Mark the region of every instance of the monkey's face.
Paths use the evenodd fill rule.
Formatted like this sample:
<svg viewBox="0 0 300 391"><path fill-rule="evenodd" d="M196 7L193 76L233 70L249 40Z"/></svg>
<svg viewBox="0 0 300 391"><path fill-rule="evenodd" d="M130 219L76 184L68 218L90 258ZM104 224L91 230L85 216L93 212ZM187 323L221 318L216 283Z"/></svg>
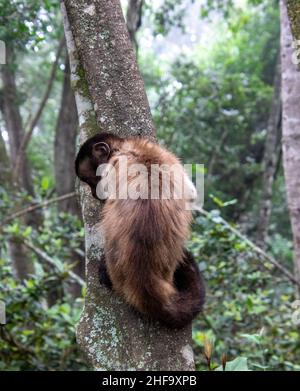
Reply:
<svg viewBox="0 0 300 391"><path fill-rule="evenodd" d="M89 155L81 158L77 163L77 174L80 180L86 183L90 186L91 192L94 198L98 199L96 190L98 184L102 177L97 175L97 169L100 165L108 162L109 157L110 153L110 149L108 144L101 142L100 143L96 143L92 145Z"/></svg>
<svg viewBox="0 0 300 391"><path fill-rule="evenodd" d="M78 176L81 181L89 185L92 194L94 198L98 199L96 192L96 190L98 183L101 179L101 177L96 176L96 173L97 167L94 167L90 159L86 157L79 162L78 167Z"/></svg>
<svg viewBox="0 0 300 391"><path fill-rule="evenodd" d="M81 147L78 153L76 158L75 165L76 174L80 180L86 183L90 186L93 197L99 200L96 192L97 186L100 180L101 180L101 176L97 175L97 170L99 166L108 162L112 155L112 144L115 143L121 142L122 139L114 135L106 133L101 133L87 140Z"/></svg>

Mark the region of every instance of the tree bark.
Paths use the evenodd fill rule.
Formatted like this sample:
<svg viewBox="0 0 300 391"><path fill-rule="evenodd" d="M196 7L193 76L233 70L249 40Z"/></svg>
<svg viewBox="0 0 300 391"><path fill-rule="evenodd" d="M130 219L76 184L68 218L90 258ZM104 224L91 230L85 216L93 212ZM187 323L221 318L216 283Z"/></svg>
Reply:
<svg viewBox="0 0 300 391"><path fill-rule="evenodd" d="M135 56L123 16L119 0L78 0L65 0L62 4L62 9L66 34L80 125L81 142L99 131L108 131L124 136L135 136L142 135L155 141L155 131L143 82L137 67ZM193 352L190 345L191 339L191 325L180 331L169 330L158 324L151 324L143 321L116 295L99 284L98 277L98 265L103 253L103 239L101 232L99 203L92 199L86 186L80 186L80 192L86 235L86 252L87 290L84 310L77 328L77 340L93 367L100 370L194 370Z"/></svg>
<svg viewBox="0 0 300 391"><path fill-rule="evenodd" d="M282 83L283 125L282 129L283 135L283 160L289 210L293 234L295 271L297 271L299 279L300 273L300 174L300 81L300 72L298 66L292 62L293 49L292 44L293 40L287 12L286 1L281 0L280 4L281 14L281 50L282 72Z"/></svg>
<svg viewBox="0 0 300 391"><path fill-rule="evenodd" d="M281 139L281 116L282 112L281 97L281 75L280 56L279 54L277 62L274 80L274 93L269 118L267 129L267 135L265 143L265 147L263 165L264 172L263 173L263 184L262 199L260 209L259 220L257 228L257 241L262 248L266 248L266 244L270 217L272 208L272 199L274 178L280 153Z"/></svg>

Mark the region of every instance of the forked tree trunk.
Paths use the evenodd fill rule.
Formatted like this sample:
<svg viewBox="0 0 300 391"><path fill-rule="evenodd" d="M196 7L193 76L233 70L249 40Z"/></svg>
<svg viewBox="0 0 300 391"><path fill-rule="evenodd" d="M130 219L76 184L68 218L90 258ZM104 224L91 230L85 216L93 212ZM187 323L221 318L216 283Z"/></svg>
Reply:
<svg viewBox="0 0 300 391"><path fill-rule="evenodd" d="M282 72L282 93L283 115L283 159L289 210L293 235L295 269L300 280L300 271L300 71L298 66L292 61L294 49L292 45L293 39L289 22L286 4L286 0L281 0L280 4L281 12L281 50Z"/></svg>
<svg viewBox="0 0 300 391"><path fill-rule="evenodd" d="M17 92L15 71L14 70L14 59L12 50L8 45L7 50L7 65L3 66L2 72L3 90L3 113L7 132L8 132L10 152L10 159L13 167L15 165L19 148L24 134L23 126L19 106L20 97ZM22 170L17 177L20 186L28 192L28 194L34 196L34 191L27 160L27 158L22 168Z"/></svg>
<svg viewBox="0 0 300 391"><path fill-rule="evenodd" d="M134 51L131 44L119 0L66 0L61 3L64 16L64 24L69 52L79 118L82 142L99 131L108 131L124 136L144 136L154 140L155 132L145 91L143 82L137 67ZM86 236L86 246L87 290L84 309L77 330L77 340L94 368L100 370L194 370L193 353L191 347L191 325L180 331L172 331L157 324L150 324L142 321L134 313L120 298L99 284L98 277L98 265L103 252L103 241L100 230L100 205L91 197L89 189L85 186L81 186L80 191ZM74 37L76 48L72 39Z"/></svg>
<svg viewBox="0 0 300 391"><path fill-rule="evenodd" d="M18 150L24 133L23 128L19 105L19 97L17 91L14 67L14 59L12 50L8 45L7 50L7 65L2 65L3 96L1 106L6 129L8 133L10 152L10 166L13 167L16 163ZM16 276L21 279L23 279L33 272L34 269L27 250L17 238L9 240L9 247L10 255ZM13 183L11 177L9 185L13 197L17 191L25 190L30 196L34 197L34 192L32 180L27 159L25 159L21 171L17 177L19 183ZM40 215L37 211L36 213L28 214L23 218L25 225L38 226L40 221Z"/></svg>

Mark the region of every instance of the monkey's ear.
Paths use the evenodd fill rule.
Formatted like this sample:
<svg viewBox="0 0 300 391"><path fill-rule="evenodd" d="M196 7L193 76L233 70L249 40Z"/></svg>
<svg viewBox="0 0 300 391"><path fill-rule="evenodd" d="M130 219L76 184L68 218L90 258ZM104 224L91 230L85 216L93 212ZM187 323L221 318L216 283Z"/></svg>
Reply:
<svg viewBox="0 0 300 391"><path fill-rule="evenodd" d="M93 157L100 161L104 159L108 159L108 158L110 154L110 148L108 144L104 142L99 142L95 144L94 144L92 148L92 153Z"/></svg>

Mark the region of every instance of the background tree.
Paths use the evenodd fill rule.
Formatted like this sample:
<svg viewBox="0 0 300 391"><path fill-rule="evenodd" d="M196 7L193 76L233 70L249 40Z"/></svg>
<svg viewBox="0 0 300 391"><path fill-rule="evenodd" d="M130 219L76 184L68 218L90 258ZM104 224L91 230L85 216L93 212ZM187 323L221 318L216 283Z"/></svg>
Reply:
<svg viewBox="0 0 300 391"><path fill-rule="evenodd" d="M63 85L60 108L55 133L54 156L56 190L57 196L62 196L71 192L74 191L75 176L74 169L74 164L76 153L76 139L78 128L78 119L75 98L70 81L70 68L68 56L66 52L66 58L64 66L64 78ZM75 198L71 198L59 203L58 210L61 212L71 213L78 216L80 213L79 206Z"/></svg>
<svg viewBox="0 0 300 391"><path fill-rule="evenodd" d="M2 89L2 102L1 107L9 139L10 153L10 167L14 168L17 160L19 148L21 144L24 133L23 125L19 107L19 97L17 91L14 67L14 57L12 47L8 46L6 50L6 56L8 65L4 66L2 73L3 88ZM16 238L12 238L9 242L10 255L18 278L23 279L33 272L33 265L29 258L26 250L23 244ZM17 182L15 182L11 170L10 188L16 191L25 191L30 197L34 198L35 194L30 170L27 159L25 157L23 163L17 178ZM39 212L34 214L25 216L24 224L38 226L40 219Z"/></svg>
<svg viewBox="0 0 300 391"><path fill-rule="evenodd" d="M280 57L279 55L274 80L274 92L267 127L267 134L265 142L263 165L263 186L261 206L257 229L257 239L261 247L267 248L268 231L272 207L273 186L276 172L279 163L281 147L281 126L282 122L281 119L282 115L281 94L281 74Z"/></svg>
<svg viewBox="0 0 300 391"><path fill-rule="evenodd" d="M60 109L56 126L54 146L54 166L55 174L56 194L60 197L73 192L75 188L75 177L74 164L76 153L76 141L78 130L78 118L74 93L71 87L70 76L70 66L67 51L64 67L64 78L62 92ZM84 263L84 254L70 248L69 257L69 263L73 265L73 269L83 280L85 276ZM74 197L58 202L58 211L62 213L69 213L80 218L80 208L78 200ZM69 290L74 297L81 297L81 285L74 281L70 286ZM65 246L68 247L68 241L65 241Z"/></svg>
<svg viewBox="0 0 300 391"><path fill-rule="evenodd" d="M144 0L130 0L128 3L128 7L126 17L126 23L130 38L135 47L136 51L138 50L138 45L136 37L136 34L138 30L141 26L142 20L142 10L144 2Z"/></svg>
<svg viewBox="0 0 300 391"><path fill-rule="evenodd" d="M298 174L300 169L300 108L299 104L300 94L300 72L298 67L292 60L294 51L293 46L293 39L289 22L286 3L284 0L281 0L280 6L281 10L281 45L282 67L282 91L283 113L283 152L285 176L291 222L293 234L295 270L300 280L300 179Z"/></svg>

